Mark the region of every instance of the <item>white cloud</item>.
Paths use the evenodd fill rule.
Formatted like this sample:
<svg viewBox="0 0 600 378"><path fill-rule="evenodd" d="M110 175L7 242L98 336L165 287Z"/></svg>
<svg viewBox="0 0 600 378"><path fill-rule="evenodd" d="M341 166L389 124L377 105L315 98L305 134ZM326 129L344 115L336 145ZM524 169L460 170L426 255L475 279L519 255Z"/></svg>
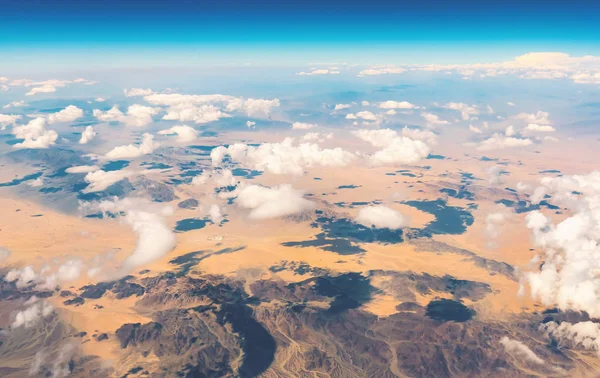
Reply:
<svg viewBox="0 0 600 378"><path fill-rule="evenodd" d="M143 127L153 122L152 116L158 114L160 110L156 108L135 104L128 107L127 114L122 113L116 105L109 110L104 112L98 109L93 109L93 114L99 121L108 122L114 121L122 123L128 126Z"/></svg>
<svg viewBox="0 0 600 378"><path fill-rule="evenodd" d="M13 322L12 321L11 328L13 329L21 327L29 328L35 325L42 319L51 315L54 311L54 307L49 303L45 301L41 302L35 303L24 310L18 311Z"/></svg>
<svg viewBox="0 0 600 378"><path fill-rule="evenodd" d="M193 122L197 124L203 124L213 122L223 118L227 118L232 117L220 109L213 105L202 105L198 106L190 103L184 103L182 104L174 105L169 108L166 115L163 116L163 120L174 120L182 122Z"/></svg>
<svg viewBox="0 0 600 378"><path fill-rule="evenodd" d="M113 184L125 178L135 175L135 172L130 170L122 169L121 170L109 171L98 170L87 173L84 180L90 184L82 192L88 193L102 191L104 190Z"/></svg>
<svg viewBox="0 0 600 378"><path fill-rule="evenodd" d="M555 128L549 125L527 124L529 125L525 128L525 131L534 132L554 132Z"/></svg>
<svg viewBox="0 0 600 378"><path fill-rule="evenodd" d="M10 257L12 253L11 252L8 248L2 247L0 247L0 263L2 263Z"/></svg>
<svg viewBox="0 0 600 378"><path fill-rule="evenodd" d="M42 177L39 177L36 179L28 182L28 185L32 187L40 187L44 185L44 183Z"/></svg>
<svg viewBox="0 0 600 378"><path fill-rule="evenodd" d="M507 137L511 137L515 135L516 133L516 132L513 125L508 125L505 131L505 136Z"/></svg>
<svg viewBox="0 0 600 378"><path fill-rule="evenodd" d="M17 121L21 119L23 117L20 115L12 115L0 114L0 125L3 129L7 126L11 125L15 125Z"/></svg>
<svg viewBox="0 0 600 378"><path fill-rule="evenodd" d="M369 156L369 162L374 165L412 164L417 162L429 155L430 149L428 145L421 140L415 140L399 134L395 131L390 129L382 129L378 130L359 130L351 132L356 136L361 139L368 142L372 145L382 149Z"/></svg>
<svg viewBox="0 0 600 378"><path fill-rule="evenodd" d="M481 132L483 131L479 128L471 125L469 125L469 130L474 133L479 134L483 133Z"/></svg>
<svg viewBox="0 0 600 378"><path fill-rule="evenodd" d="M168 129L162 130L157 133L160 135L167 135L176 134L177 136L176 141L179 143L188 143L194 141L197 137L197 131L193 128L189 126L185 125L178 125L172 127Z"/></svg>
<svg viewBox="0 0 600 378"><path fill-rule="evenodd" d="M93 127L91 126L87 126L83 133L82 131L81 137L79 141L79 144L86 144L91 141L95 138L97 134Z"/></svg>
<svg viewBox="0 0 600 378"><path fill-rule="evenodd" d="M543 265L536 264L539 270L528 272L524 275L534 298L541 300L544 305L557 307L564 310L585 311L593 317L600 316L600 248L600 171L595 171L587 175L581 175L554 177L545 177L540 180L542 184L537 197L550 196L549 202L557 206L570 209L572 214L556 224L548 217L538 211L531 211L526 218L526 225L531 230L535 247L542 252L534 259L544 261Z"/></svg>
<svg viewBox="0 0 600 378"><path fill-rule="evenodd" d="M144 96L148 96L156 93L151 90L152 89L135 88L129 89L131 90L124 89L124 92L125 96L130 97Z"/></svg>
<svg viewBox="0 0 600 378"><path fill-rule="evenodd" d="M69 105L64 109L58 112L49 114L47 117L48 124L60 123L67 122L71 122L83 116L83 110L73 105Z"/></svg>
<svg viewBox="0 0 600 378"><path fill-rule="evenodd" d="M516 105L512 102L507 102L507 105L511 107L514 107Z"/></svg>
<svg viewBox="0 0 600 378"><path fill-rule="evenodd" d="M531 349L521 342L517 340L511 339L505 336L501 338L500 342L508 353L516 357L521 358L534 363L541 365L545 363L544 360L537 356Z"/></svg>
<svg viewBox="0 0 600 378"><path fill-rule="evenodd" d="M52 130L48 130L45 128L46 124L46 119L39 117L32 120L26 125L17 126L13 128L12 133L18 138L24 139L23 142L13 145L13 148L19 149L20 148L28 148L35 149L48 148L49 146L54 144L58 137L57 131Z"/></svg>
<svg viewBox="0 0 600 378"><path fill-rule="evenodd" d="M209 217L212 223L219 225L223 219L223 214L222 216L221 210L219 206L215 204L212 204L210 208L209 213Z"/></svg>
<svg viewBox="0 0 600 378"><path fill-rule="evenodd" d="M219 166L226 155L230 156L232 160L252 169L267 171L274 174L292 174L299 175L303 174L305 169L314 166L342 167L351 163L357 156L340 148L330 149L321 149L318 144L305 143L294 145L294 138L286 138L282 143L264 143L257 147L239 143L233 144L228 147L220 146L211 151L212 166Z"/></svg>
<svg viewBox="0 0 600 378"><path fill-rule="evenodd" d="M254 127L256 124L256 122L251 121L247 121L246 124L247 127L250 128L254 128Z"/></svg>
<svg viewBox="0 0 600 378"><path fill-rule="evenodd" d="M561 344L566 344L572 347L581 347L585 349L600 352L600 325L590 321L576 323L562 322L560 324L550 321L539 326L540 331L544 332L547 337L551 337L555 339Z"/></svg>
<svg viewBox="0 0 600 378"><path fill-rule="evenodd" d="M235 203L242 208L251 209L249 218L258 220L282 217L307 212L313 210L315 206L314 203L304 198L304 191L293 189L290 184L271 188L255 185L246 186L238 192L238 196Z"/></svg>
<svg viewBox="0 0 600 378"><path fill-rule="evenodd" d="M358 77L372 76L390 74L400 74L406 72L406 69L397 67L374 67L374 68L363 70L358 73Z"/></svg>
<svg viewBox="0 0 600 378"><path fill-rule="evenodd" d="M292 125L292 129L301 130L306 130L311 129L317 126L318 125L313 124L297 122L294 122Z"/></svg>
<svg viewBox="0 0 600 378"><path fill-rule="evenodd" d="M512 137L508 137L498 133L495 133L493 136L479 143L476 148L481 151L488 151L492 150L519 147L529 146L533 143L531 140L526 138L524 139Z"/></svg>
<svg viewBox="0 0 600 378"><path fill-rule="evenodd" d="M469 106L468 104L462 103L451 102L441 107L448 109L459 111L463 120L478 119L472 117L479 114L479 110L477 106L473 105Z"/></svg>
<svg viewBox="0 0 600 378"><path fill-rule="evenodd" d="M295 75L305 76L324 75L335 75L340 74L340 70L330 69L314 69L308 72L300 72Z"/></svg>
<svg viewBox="0 0 600 378"><path fill-rule="evenodd" d="M350 108L353 105L347 104L336 104L334 108L334 111L337 111Z"/></svg>
<svg viewBox="0 0 600 378"><path fill-rule="evenodd" d="M547 125L549 125L552 123L549 119L549 112L538 111L535 113L520 113L514 116L513 118L518 120L522 120L528 123Z"/></svg>
<svg viewBox="0 0 600 378"><path fill-rule="evenodd" d="M26 287L32 284L37 280L38 276L32 266L25 266L24 268L18 269L13 269L9 271L6 275L4 279L8 282L15 282L17 288L21 288Z"/></svg>
<svg viewBox="0 0 600 378"><path fill-rule="evenodd" d="M383 205L374 205L361 208L356 218L355 219L356 223L369 227L381 228L398 229L407 225L407 221L403 215L399 212Z"/></svg>
<svg viewBox="0 0 600 378"><path fill-rule="evenodd" d="M126 214L122 219L131 227L138 237L136 246L132 253L125 259L120 270L119 274L122 275L151 262L163 256L172 250L176 244L176 238L173 232L164 219L167 216L172 215L173 210L170 206L166 206L153 203L147 200L136 198L126 198L121 200L107 201L83 205L87 209L116 214L123 212Z"/></svg>
<svg viewBox="0 0 600 378"><path fill-rule="evenodd" d="M499 237L500 236L505 223L509 217L510 213L508 209L503 205L497 205L493 212L488 213L485 218L485 235L487 239L487 244L488 248L495 248Z"/></svg>
<svg viewBox="0 0 600 378"><path fill-rule="evenodd" d="M105 102L106 100L107 99L100 97L96 97L94 101L99 102Z"/></svg>
<svg viewBox="0 0 600 378"><path fill-rule="evenodd" d="M433 126L440 125L449 124L449 122L444 120L442 120L436 115L431 113L425 112L421 113L421 115L425 120L429 126Z"/></svg>
<svg viewBox="0 0 600 378"><path fill-rule="evenodd" d="M233 174L231 170L227 169L213 170L205 169L201 175L195 176L192 180L191 184L197 186L206 185L210 185L218 187L235 186L239 181Z"/></svg>
<svg viewBox="0 0 600 378"><path fill-rule="evenodd" d="M66 169L65 172L73 174L80 173L86 173L93 172L99 170L99 167L95 165L91 165L93 166L73 166Z"/></svg>
<svg viewBox="0 0 600 378"><path fill-rule="evenodd" d="M144 133L142 136L142 140L140 144L137 145L133 144L115 147L103 156L107 159L113 160L124 159L133 159L145 155L152 153L152 152L161 145L158 143L153 141L154 136L148 133Z"/></svg>
<svg viewBox="0 0 600 378"><path fill-rule="evenodd" d="M486 172L488 176L488 182L490 186L494 186L503 185L504 181L502 175L502 169L497 166L493 166L486 169Z"/></svg>
<svg viewBox="0 0 600 378"><path fill-rule="evenodd" d="M24 101L14 101L7 104L2 107L3 109L7 109L13 107L23 107L28 105L28 103Z"/></svg>
<svg viewBox="0 0 600 378"><path fill-rule="evenodd" d="M379 108L386 109L418 109L418 107L406 101L396 102L398 101L387 101L379 103Z"/></svg>
<svg viewBox="0 0 600 378"><path fill-rule="evenodd" d="M35 87L29 90L25 95L27 96L31 96L35 95L39 93L52 93L56 92L57 88L57 86L55 85L47 84L37 87Z"/></svg>

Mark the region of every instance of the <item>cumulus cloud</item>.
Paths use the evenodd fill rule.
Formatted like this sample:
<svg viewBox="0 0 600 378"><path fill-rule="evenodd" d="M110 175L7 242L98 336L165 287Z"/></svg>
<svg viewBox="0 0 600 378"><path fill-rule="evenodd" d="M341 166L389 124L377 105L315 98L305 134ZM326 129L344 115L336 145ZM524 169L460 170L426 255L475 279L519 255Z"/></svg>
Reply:
<svg viewBox="0 0 600 378"><path fill-rule="evenodd" d="M527 132L554 132L555 128L549 125L527 124L529 125L525 128L526 133Z"/></svg>
<svg viewBox="0 0 600 378"><path fill-rule="evenodd" d="M366 69L359 72L357 76L359 77L372 76L392 74L401 74L407 71L406 70L406 69L398 67L373 67L375 68Z"/></svg>
<svg viewBox="0 0 600 378"><path fill-rule="evenodd" d="M193 128L189 126L185 125L177 125L168 129L162 130L157 133L160 135L169 135L176 134L177 136L176 141L179 143L188 143L194 141L197 137L197 131Z"/></svg>
<svg viewBox="0 0 600 378"><path fill-rule="evenodd" d="M485 218L485 235L487 239L487 244L488 248L495 248L497 245L497 241L501 233L505 223L509 217L510 213L508 209L503 205L497 205L493 212L488 213Z"/></svg>
<svg viewBox="0 0 600 378"><path fill-rule="evenodd" d="M20 269L13 269L9 271L6 275L4 279L8 282L15 282L17 288L21 288L26 287L34 283L38 276L32 266L26 266Z"/></svg>
<svg viewBox="0 0 600 378"><path fill-rule="evenodd" d="M515 135L516 133L516 132L513 125L509 125L505 130L505 136L507 137L511 137Z"/></svg>
<svg viewBox="0 0 600 378"><path fill-rule="evenodd" d="M574 347L580 347L584 349L600 352L600 324L589 321L576 323L564 322L558 323L552 321L541 324L539 328L547 337L556 339L561 344L565 344Z"/></svg>
<svg viewBox="0 0 600 378"><path fill-rule="evenodd" d="M545 125L549 125L552 123L549 119L549 112L538 111L535 113L519 113L512 118L519 120L525 121L527 123L540 124Z"/></svg>
<svg viewBox="0 0 600 378"><path fill-rule="evenodd" d="M334 111L337 111L350 108L353 105L347 104L336 104L334 108Z"/></svg>
<svg viewBox="0 0 600 378"><path fill-rule="evenodd" d="M437 115L430 113L426 112L422 112L421 115L429 126L433 126L449 124L449 122L444 120L441 120Z"/></svg>
<svg viewBox="0 0 600 378"><path fill-rule="evenodd" d="M0 263L2 263L8 259L11 255L12 254L10 250L9 249L4 247L0 247Z"/></svg>
<svg viewBox="0 0 600 378"><path fill-rule="evenodd" d="M49 114L47 117L48 124L71 122L79 118L83 117L83 110L73 105L69 105L64 109L58 112Z"/></svg>
<svg viewBox="0 0 600 378"><path fill-rule="evenodd" d="M595 171L587 175L579 175L542 178L540 193L551 197L548 201L560 207L569 209L574 213L557 223L539 211L531 211L526 218L526 226L531 230L535 247L541 251L534 259L543 262L537 271L526 272L524 276L534 298L541 300L544 305L557 307L564 310L586 311L593 317L600 317L600 258L600 185L600 171Z"/></svg>
<svg viewBox="0 0 600 378"><path fill-rule="evenodd" d="M202 171L201 175L195 176L192 180L191 184L198 186L205 185L209 185L218 187L235 186L239 181L233 174L231 170L227 169L213 170L207 170Z"/></svg>
<svg viewBox="0 0 600 378"><path fill-rule="evenodd" d="M483 133L481 132L483 131L479 128L471 125L469 125L469 130L474 133L479 134Z"/></svg>
<svg viewBox="0 0 600 378"><path fill-rule="evenodd" d="M99 167L95 165L90 165L92 166L73 166L66 169L65 172L73 174L80 173L86 173L93 172L100 169L99 168Z"/></svg>
<svg viewBox="0 0 600 378"><path fill-rule="evenodd" d="M287 184L271 188L255 185L246 186L239 191L236 203L240 207L251 210L248 218L258 220L282 217L307 212L313 210L315 206L314 203L304 198L304 192L301 190L295 190L291 185Z"/></svg>
<svg viewBox="0 0 600 378"><path fill-rule="evenodd" d="M230 156L232 160L239 163L243 166L276 174L294 174L299 175L303 174L305 169L314 166L341 167L350 164L357 156L340 148L328 149L322 149L318 144L304 143L294 145L294 138L286 138L282 143L264 143L259 146L251 146L240 142L227 147L221 146L211 150L212 166L219 166L226 155Z"/></svg>
<svg viewBox="0 0 600 378"><path fill-rule="evenodd" d="M140 144L132 144L121 146L116 147L103 156L107 159L113 160L124 159L133 159L145 155L152 153L154 150L160 146L160 144L154 141L154 136L148 133L144 133L142 136L142 140Z"/></svg>
<svg viewBox="0 0 600 378"><path fill-rule="evenodd" d="M309 132L302 137L302 140L307 142L314 141L323 142L327 139L332 139L333 137L333 133L322 134L317 132Z"/></svg>
<svg viewBox="0 0 600 378"><path fill-rule="evenodd" d="M503 176L502 178L503 173L502 169L497 166L493 166L486 169L486 173L488 176L488 182L490 186L494 186L503 185L504 183Z"/></svg>
<svg viewBox="0 0 600 378"><path fill-rule="evenodd" d="M130 90L124 89L124 92L125 96L130 97L144 96L148 96L153 94L156 93L151 90L152 89L135 88L131 88Z"/></svg>
<svg viewBox="0 0 600 378"><path fill-rule="evenodd" d="M254 128L254 127L256 124L256 122L251 121L247 121L246 124L247 127L250 128Z"/></svg>
<svg viewBox="0 0 600 378"><path fill-rule="evenodd" d="M520 147L528 146L534 143L530 139L524 138L509 137L498 133L496 133L491 137L482 141L476 146L477 150L483 151L487 151L501 149Z"/></svg>
<svg viewBox="0 0 600 378"><path fill-rule="evenodd" d="M369 162L374 165L413 164L428 156L430 152L430 148L426 143L421 140L415 140L399 134L395 131L390 129L381 129L379 130L359 130L351 132L356 136L361 139L380 149L369 157Z"/></svg>
<svg viewBox="0 0 600 378"><path fill-rule="evenodd" d="M3 130L6 126L13 125L15 125L17 121L21 119L23 117L20 115L14 115L0 114L0 126Z"/></svg>
<svg viewBox="0 0 600 378"><path fill-rule="evenodd" d="M209 210L209 217L212 223L219 225L223 219L223 214L222 216L221 210L219 206L215 204L212 204Z"/></svg>
<svg viewBox="0 0 600 378"><path fill-rule="evenodd" d="M35 325L42 319L51 315L54 311L54 307L46 301L42 301L33 304L24 310L19 311L17 312L14 320L11 324L11 328L15 329L20 327L29 328Z"/></svg>
<svg viewBox="0 0 600 378"><path fill-rule="evenodd" d="M450 102L442 107L444 108L459 111L463 120L478 119L472 116L480 114L479 108L475 105L470 105L463 103Z"/></svg>
<svg viewBox="0 0 600 378"><path fill-rule="evenodd" d="M97 134L93 127L91 126L87 126L83 133L82 131L81 137L79 141L79 144L86 144L93 140L96 136Z"/></svg>
<svg viewBox="0 0 600 378"><path fill-rule="evenodd" d="M418 107L410 103L411 102L403 101L398 102L396 101L384 101L386 102L381 102L378 106L379 108L386 109L418 109Z"/></svg>
<svg viewBox="0 0 600 378"><path fill-rule="evenodd" d="M222 118L228 118L232 116L224 112L214 105L196 105L188 103L183 103L181 104L173 105L168 109L167 114L163 115L163 120L173 120L183 122L193 122L197 124L204 124L216 121Z"/></svg>
<svg viewBox="0 0 600 378"><path fill-rule="evenodd" d="M521 342L517 340L511 339L505 336L500 339L500 342L506 351L507 352L515 357L522 359L541 365L545 363L544 360L537 356L531 349Z"/></svg>
<svg viewBox="0 0 600 378"><path fill-rule="evenodd" d="M295 75L305 76L326 75L335 75L340 74L340 71L335 69L314 69L308 72L299 72Z"/></svg>
<svg viewBox="0 0 600 378"><path fill-rule="evenodd" d="M394 229L398 229L407 225L407 219L399 212L383 205L374 205L361 208L355 220L356 223L369 227Z"/></svg>
<svg viewBox="0 0 600 378"><path fill-rule="evenodd" d="M102 111L98 109L93 109L93 115L99 120L105 122L109 122L113 121L122 123L128 126L139 127L143 127L153 122L152 116L158 114L160 110L156 108L135 104L128 107L127 113L125 114L119 110L118 106L113 106L109 111Z"/></svg>
<svg viewBox="0 0 600 378"><path fill-rule="evenodd" d="M301 130L306 130L311 129L317 126L318 125L313 124L298 122L294 122L292 125L292 129Z"/></svg>
<svg viewBox="0 0 600 378"><path fill-rule="evenodd" d="M137 236L137 243L135 248L131 254L123 261L119 274L122 275L151 262L163 256L172 250L175 246L176 242L176 238L172 230L167 224L165 220L166 216L172 215L173 209L169 206L160 205L141 198L126 198L121 200L105 201L81 205L87 210L91 210L100 211L104 213L108 212L115 214L126 213L121 219L133 229Z"/></svg>
<svg viewBox="0 0 600 378"><path fill-rule="evenodd" d="M14 101L7 104L2 107L3 109L7 109L13 107L23 107L28 105L28 103L24 101Z"/></svg>
<svg viewBox="0 0 600 378"><path fill-rule="evenodd" d="M136 174L134 171L123 169L119 170L111 171L98 170L90 172L85 176L84 180L90 184L82 192L88 193L102 191L104 190L113 184L124 179L132 176Z"/></svg>
<svg viewBox="0 0 600 378"><path fill-rule="evenodd" d="M24 139L23 142L13 145L13 148L19 149L21 148L40 149L47 148L55 143L58 137L57 131L46 129L46 121L43 117L39 117L32 120L26 125L17 126L13 128L12 133L18 138Z"/></svg>

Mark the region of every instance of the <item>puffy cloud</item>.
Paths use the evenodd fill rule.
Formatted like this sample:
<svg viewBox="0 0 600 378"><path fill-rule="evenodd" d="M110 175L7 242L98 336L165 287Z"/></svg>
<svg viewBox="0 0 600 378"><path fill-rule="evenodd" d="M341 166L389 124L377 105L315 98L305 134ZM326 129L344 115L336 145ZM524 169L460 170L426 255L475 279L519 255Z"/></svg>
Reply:
<svg viewBox="0 0 600 378"><path fill-rule="evenodd" d="M539 111L535 113L520 113L512 117L518 120L522 120L528 123L550 125L551 121L549 119L549 113L547 112Z"/></svg>
<svg viewBox="0 0 600 378"><path fill-rule="evenodd" d="M404 136L413 139L420 140L426 143L431 146L437 144L437 135L434 133L428 130L413 129L406 127L404 127L401 132L402 136Z"/></svg>
<svg viewBox="0 0 600 378"><path fill-rule="evenodd" d="M256 124L256 122L251 121L247 121L246 124L247 127L250 128L254 128L254 127Z"/></svg>
<svg viewBox="0 0 600 378"><path fill-rule="evenodd" d="M398 229L407 225L407 221L403 215L399 212L383 205L374 205L361 208L355 220L356 223L369 227L394 229Z"/></svg>
<svg viewBox="0 0 600 378"><path fill-rule="evenodd" d="M71 122L83 116L83 110L73 105L69 105L64 109L58 112L49 114L47 117L47 122L50 124L67 122Z"/></svg>
<svg viewBox="0 0 600 378"><path fill-rule="evenodd" d="M537 356L531 349L521 342L517 340L511 339L505 336L501 338L500 342L508 353L516 357L521 358L534 363L541 365L545 363L544 360Z"/></svg>
<svg viewBox="0 0 600 378"><path fill-rule="evenodd" d="M400 74L406 72L406 69L398 67L374 67L376 68L372 68L360 71L358 74L358 77L372 76L390 74Z"/></svg>
<svg viewBox="0 0 600 378"><path fill-rule="evenodd" d="M28 182L28 185L32 187L39 187L43 186L44 183L42 177L39 177L36 179Z"/></svg>
<svg viewBox="0 0 600 378"><path fill-rule="evenodd" d="M503 185L504 181L502 177L503 172L502 169L497 166L493 166L485 170L488 176L488 182L490 186L494 186Z"/></svg>
<svg viewBox="0 0 600 378"><path fill-rule="evenodd" d="M426 112L422 112L421 115L429 126L433 126L440 125L449 124L449 122L444 120L441 120L437 115L430 113Z"/></svg>
<svg viewBox="0 0 600 378"><path fill-rule="evenodd" d="M91 126L87 126L83 133L82 131L81 137L79 141L79 144L86 144L91 141L95 138L97 134L93 127Z"/></svg>
<svg viewBox="0 0 600 378"><path fill-rule="evenodd" d="M481 132L483 131L479 128L471 125L469 125L469 130L474 133L479 134L483 133Z"/></svg>
<svg viewBox="0 0 600 378"><path fill-rule="evenodd" d="M7 126L11 125L15 125L17 121L21 119L23 117L20 115L14 115L0 114L0 125L3 129Z"/></svg>
<svg viewBox="0 0 600 378"><path fill-rule="evenodd" d="M2 107L3 109L7 109L13 107L23 107L28 105L28 103L24 101L14 101L7 104Z"/></svg>
<svg viewBox="0 0 600 378"><path fill-rule="evenodd" d="M184 103L171 106L168 110L166 115L163 116L163 120L174 120L182 122L193 122L197 124L203 124L213 122L223 118L231 117L231 115L225 113L220 109L213 105L202 105L198 106L190 103Z"/></svg>
<svg viewBox="0 0 600 378"><path fill-rule="evenodd" d="M386 109L418 109L418 107L406 101L396 102L398 101L384 101L386 102L381 102L378 106L379 108Z"/></svg>
<svg viewBox="0 0 600 378"><path fill-rule="evenodd" d="M479 114L479 110L477 106L473 105L469 106L468 104L462 103L451 102L443 106L443 108L459 111L463 120L468 120L472 119L472 116Z"/></svg>
<svg viewBox="0 0 600 378"><path fill-rule="evenodd" d="M575 347L581 347L585 349L600 352L600 325L590 321L576 323L562 322L560 324L552 321L541 324L539 328L548 337L554 338L561 344L566 344Z"/></svg>
<svg viewBox="0 0 600 378"><path fill-rule="evenodd" d="M336 104L334 108L334 111L337 111L350 108L353 105L347 104Z"/></svg>
<svg viewBox="0 0 600 378"><path fill-rule="evenodd" d="M215 204L212 204L209 210L209 217L212 223L216 224L216 225L220 224L223 219L223 214L222 216L221 210L219 206Z"/></svg>
<svg viewBox="0 0 600 378"><path fill-rule="evenodd" d="M529 125L525 128L525 131L534 132L554 132L555 128L549 125L527 124Z"/></svg>
<svg viewBox="0 0 600 378"><path fill-rule="evenodd" d="M116 147L103 156L107 159L113 160L124 159L131 159L135 158L152 153L160 144L154 141L154 136L148 133L144 133L142 136L142 142L138 145L132 144L121 146Z"/></svg>
<svg viewBox="0 0 600 378"><path fill-rule="evenodd" d="M314 203L304 198L304 191L293 189L291 185L287 184L272 188L255 185L246 186L238 192L238 196L235 203L242 208L251 209L249 218L258 220L282 217L307 212L313 210L315 206Z"/></svg>
<svg viewBox="0 0 600 378"><path fill-rule="evenodd" d="M131 177L137 173L130 170L121 169L123 170L108 171L98 170L90 172L85 176L84 180L90 184L82 192L88 193L102 191L104 190L113 184L125 178Z"/></svg>
<svg viewBox="0 0 600 378"><path fill-rule="evenodd" d="M159 109L141 105L135 104L128 107L127 114L122 113L116 105L108 111L102 111L98 109L93 109L93 114L98 120L106 122L116 121L124 124L128 126L143 127L153 122L152 116L159 113Z"/></svg>
<svg viewBox="0 0 600 378"><path fill-rule="evenodd" d="M593 317L600 317L600 257L600 195L600 172L596 171L586 175L580 175L542 178L541 182L544 189L540 190L539 198L548 195L552 197L548 201L558 206L569 209L574 213L556 224L548 217L538 211L531 211L526 218L526 225L532 232L534 244L541 252L535 259L544 261L537 271L526 272L524 276L534 298L540 299L544 305L556 306L564 310L586 311Z"/></svg>
<svg viewBox="0 0 600 378"><path fill-rule="evenodd" d="M516 132L513 125L508 125L505 131L505 136L507 137L511 137L515 135L516 133Z"/></svg>
<svg viewBox="0 0 600 378"><path fill-rule="evenodd" d="M172 127L168 129L162 130L157 133L160 135L167 135L176 134L177 136L176 141L179 143L187 143L193 141L197 138L197 131L193 128L189 126L185 125L178 125Z"/></svg>
<svg viewBox="0 0 600 378"><path fill-rule="evenodd" d="M239 181L233 174L231 170L227 169L221 169L219 170L204 170L201 175L195 176L192 180L191 184L199 186L202 185L212 185L218 187L235 186Z"/></svg>
<svg viewBox="0 0 600 378"><path fill-rule="evenodd" d="M324 75L335 75L340 74L340 70L330 69L314 69L308 72L300 72L295 75L305 76Z"/></svg>
<svg viewBox="0 0 600 378"><path fill-rule="evenodd" d="M514 107L516 105L512 102L507 102L507 105L511 107Z"/></svg>
<svg viewBox="0 0 600 378"><path fill-rule="evenodd" d="M80 173L86 173L93 172L99 170L99 167L95 165L91 165L93 166L73 166L66 169L65 172L73 174Z"/></svg>
<svg viewBox="0 0 600 378"><path fill-rule="evenodd" d="M144 96L148 96L153 94L156 93L151 90L152 89L135 88L131 88L130 90L124 89L124 92L125 96L130 97Z"/></svg>
<svg viewBox="0 0 600 378"><path fill-rule="evenodd" d="M324 139L332 139L333 137L333 133L323 134L321 134L317 132L312 132L305 134L302 138L303 141L317 141L322 142L326 140Z"/></svg>
<svg viewBox="0 0 600 378"><path fill-rule="evenodd" d="M292 125L292 129L302 130L306 130L311 129L317 126L318 125L313 124L297 122L294 122Z"/></svg>
<svg viewBox="0 0 600 378"><path fill-rule="evenodd" d="M413 164L417 162L429 155L430 149L428 145L421 140L414 140L405 136L399 135L396 131L389 129L382 129L378 130L359 130L351 132L356 136L361 139L368 142L372 145L381 149L369 157L370 164L375 165Z"/></svg>
<svg viewBox="0 0 600 378"><path fill-rule="evenodd" d="M211 151L212 166L219 166L226 155L230 156L232 160L252 169L267 171L274 174L291 174L302 175L306 168L314 166L343 167L351 163L357 156L340 148L330 149L321 149L318 144L304 143L295 146L293 138L286 138L282 143L264 143L259 146L250 146L239 142L228 147L220 146Z"/></svg>
<svg viewBox="0 0 600 378"><path fill-rule="evenodd" d="M512 137L508 137L498 133L495 133L493 136L480 142L477 146L477 150L484 151L488 151L492 150L519 147L529 146L533 143L530 139L524 138L524 139Z"/></svg>
<svg viewBox="0 0 600 378"><path fill-rule="evenodd" d="M32 266L26 266L21 269L13 269L6 274L5 279L8 282L15 282L17 288L21 288L26 287L32 284L38 277L38 276Z"/></svg>
<svg viewBox="0 0 600 378"><path fill-rule="evenodd" d="M57 88L57 86L55 85L47 84L37 87L35 87L29 90L25 95L27 96L31 96L35 95L39 93L52 93L56 92Z"/></svg>
<svg viewBox="0 0 600 378"><path fill-rule="evenodd" d="M96 97L94 101L99 102L105 102L106 100L107 99L100 97Z"/></svg>
<svg viewBox="0 0 600 378"><path fill-rule="evenodd" d="M52 130L48 130L45 128L46 124L46 119L39 117L32 120L26 125L17 126L13 128L12 133L18 138L24 139L23 142L13 145L13 148L29 148L33 149L48 148L49 146L54 144L58 137L57 131Z"/></svg>
<svg viewBox="0 0 600 378"><path fill-rule="evenodd" d="M257 99L247 98L249 99L241 100L238 102L230 102L227 107L227 110L234 111L240 109L245 111L247 115L251 117L262 116L270 116L273 109L280 106L280 102L279 99L265 100L267 99Z"/></svg>
<svg viewBox="0 0 600 378"><path fill-rule="evenodd" d="M475 77L491 77L503 75L513 75L522 79L552 80L563 79L569 79L576 83L583 84L600 84L600 56L587 56L575 57L561 52L536 52L518 56L509 61L489 63L440 65L433 64L427 65L415 65L407 66L408 69L416 71L429 71L459 74L468 79Z"/></svg>
<svg viewBox="0 0 600 378"><path fill-rule="evenodd" d="M176 242L176 238L173 232L166 222L164 218L172 214L174 210L169 206L159 205L143 199L137 198L126 198L121 200L107 201L83 205L84 209L119 214L124 211L126 215L122 218L126 224L130 226L137 235L137 243L135 248L131 254L124 260L119 273L121 275L128 273L132 270L149 263L163 256L172 250L175 246Z"/></svg>
<svg viewBox="0 0 600 378"><path fill-rule="evenodd" d="M15 329L21 327L29 328L35 325L42 319L51 315L54 311L54 307L46 301L35 303L26 309L18 312L17 313L14 320L11 324L11 328Z"/></svg>

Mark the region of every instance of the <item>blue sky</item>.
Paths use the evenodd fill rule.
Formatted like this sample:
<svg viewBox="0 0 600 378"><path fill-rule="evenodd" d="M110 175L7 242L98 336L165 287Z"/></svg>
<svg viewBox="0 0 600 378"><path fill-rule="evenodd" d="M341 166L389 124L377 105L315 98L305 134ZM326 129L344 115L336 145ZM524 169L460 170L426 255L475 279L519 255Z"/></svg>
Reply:
<svg viewBox="0 0 600 378"><path fill-rule="evenodd" d="M448 1L318 0L258 1L227 0L213 1L172 0L168 1L104 1L56 0L52 1L4 0L0 17L0 66L34 65L33 60L49 65L66 63L99 65L154 64L176 65L185 60L193 64L239 64L250 61L266 64L296 64L327 60L363 63L468 63L506 59L532 51L563 51L575 55L600 54L600 6L597 2L576 0L568 2L544 1L478 1L470 0Z"/></svg>

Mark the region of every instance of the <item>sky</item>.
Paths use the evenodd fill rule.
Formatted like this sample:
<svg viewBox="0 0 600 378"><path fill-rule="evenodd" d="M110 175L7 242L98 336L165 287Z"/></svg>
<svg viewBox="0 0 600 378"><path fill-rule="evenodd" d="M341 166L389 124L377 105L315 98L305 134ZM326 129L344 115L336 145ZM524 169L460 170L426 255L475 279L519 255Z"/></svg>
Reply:
<svg viewBox="0 0 600 378"><path fill-rule="evenodd" d="M170 1L67 1L4 0L0 17L0 68L7 70L80 64L104 66L175 65L211 65L255 63L265 65L292 65L323 61L348 61L359 64L394 63L461 63L486 62L507 59L532 51L560 51L575 55L600 55L600 5L591 1L574 0L569 2L533 1L386 1L327 0L281 1L268 0L254 1L229 0L213 1L174 0Z"/></svg>

